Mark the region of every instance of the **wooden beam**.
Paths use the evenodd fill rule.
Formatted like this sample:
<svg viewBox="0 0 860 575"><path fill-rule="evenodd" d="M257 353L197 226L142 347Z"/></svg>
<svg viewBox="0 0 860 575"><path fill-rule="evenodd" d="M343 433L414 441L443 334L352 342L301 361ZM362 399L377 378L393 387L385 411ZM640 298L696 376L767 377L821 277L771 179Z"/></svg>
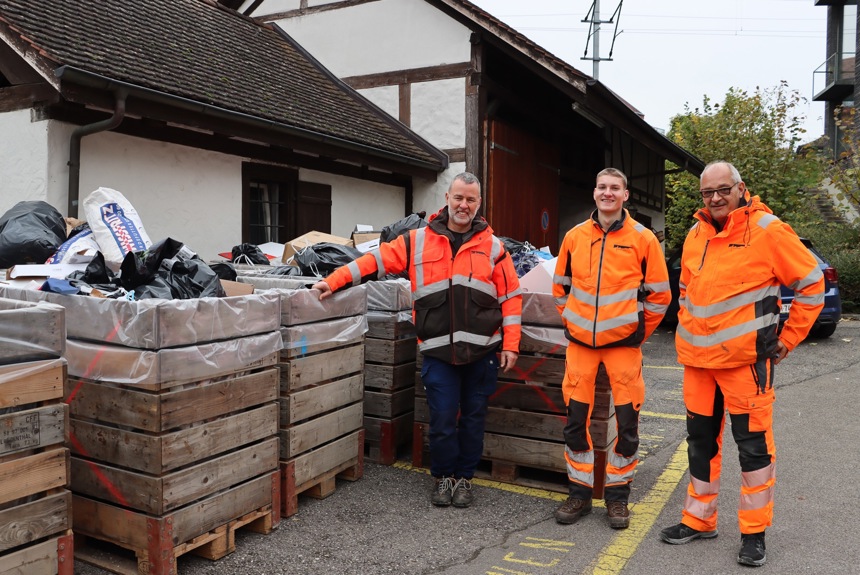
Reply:
<svg viewBox="0 0 860 575"><path fill-rule="evenodd" d="M356 76L345 77L341 80L356 90L421 82L459 78L468 76L474 71L472 61L459 63L408 69Z"/></svg>
<svg viewBox="0 0 860 575"><path fill-rule="evenodd" d="M303 16L320 12L339 9L378 1L380 0L346 0L311 7L306 0L302 0L298 9L274 13L256 17L257 19L269 22L282 19L286 19L299 16Z"/></svg>
<svg viewBox="0 0 860 575"><path fill-rule="evenodd" d="M404 125L411 126L411 84L399 84L399 119Z"/></svg>
<svg viewBox="0 0 860 575"><path fill-rule="evenodd" d="M0 88L0 113L25 109L43 105L56 103L60 100L59 95L54 88L46 83L42 82L40 83L26 84L13 86L4 88Z"/></svg>

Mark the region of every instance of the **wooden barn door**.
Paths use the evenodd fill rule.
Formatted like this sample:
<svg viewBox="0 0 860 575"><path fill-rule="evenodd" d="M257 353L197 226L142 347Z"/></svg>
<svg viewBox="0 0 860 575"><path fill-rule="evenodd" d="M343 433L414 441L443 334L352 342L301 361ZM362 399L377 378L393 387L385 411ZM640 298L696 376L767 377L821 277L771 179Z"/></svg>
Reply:
<svg viewBox="0 0 860 575"><path fill-rule="evenodd" d="M497 120L491 120L489 127L489 152L487 182L486 217L496 234L520 241L526 240L537 247L549 246L553 254L558 253L559 154L556 148L532 135Z"/></svg>

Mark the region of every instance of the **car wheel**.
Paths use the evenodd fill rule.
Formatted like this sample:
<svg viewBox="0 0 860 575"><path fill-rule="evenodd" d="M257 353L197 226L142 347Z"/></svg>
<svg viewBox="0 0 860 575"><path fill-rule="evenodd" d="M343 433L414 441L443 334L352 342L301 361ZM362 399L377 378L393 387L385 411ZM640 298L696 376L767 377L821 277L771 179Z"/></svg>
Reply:
<svg viewBox="0 0 860 575"><path fill-rule="evenodd" d="M810 337L817 339L821 339L826 338L832 336L836 329L836 324L834 323L832 324L825 324L814 327L810 332Z"/></svg>

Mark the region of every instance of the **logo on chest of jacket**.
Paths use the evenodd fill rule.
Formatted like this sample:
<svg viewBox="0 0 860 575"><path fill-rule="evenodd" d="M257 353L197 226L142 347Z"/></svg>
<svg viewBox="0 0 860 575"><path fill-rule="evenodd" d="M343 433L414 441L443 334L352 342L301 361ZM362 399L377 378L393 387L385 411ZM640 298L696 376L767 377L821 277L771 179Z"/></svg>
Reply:
<svg viewBox="0 0 860 575"><path fill-rule="evenodd" d="M616 249L625 250L633 249L633 246L617 244L613 244L612 248Z"/></svg>
<svg viewBox="0 0 860 575"><path fill-rule="evenodd" d="M728 244L728 248L745 248L749 246L747 244L743 244L732 243Z"/></svg>

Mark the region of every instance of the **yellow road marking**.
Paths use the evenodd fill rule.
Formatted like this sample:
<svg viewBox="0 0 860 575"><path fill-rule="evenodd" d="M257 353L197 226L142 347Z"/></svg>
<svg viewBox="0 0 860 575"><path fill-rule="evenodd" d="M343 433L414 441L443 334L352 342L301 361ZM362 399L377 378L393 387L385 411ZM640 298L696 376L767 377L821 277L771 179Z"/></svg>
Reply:
<svg viewBox="0 0 860 575"><path fill-rule="evenodd" d="M646 496L639 502L630 506L631 511L635 514L629 528L619 532L601 552L592 564L584 571L582 575L614 575L620 573L654 524L666 503L686 473L688 466L686 441L683 441L676 450L666 468Z"/></svg>
<svg viewBox="0 0 860 575"><path fill-rule="evenodd" d="M640 416L645 416L659 418L679 420L685 420L687 415L669 414L661 413L646 411L640 411Z"/></svg>
<svg viewBox="0 0 860 575"><path fill-rule="evenodd" d="M663 369L674 370L683 371L683 366L665 366L647 365L643 365L644 368L653 369Z"/></svg>

